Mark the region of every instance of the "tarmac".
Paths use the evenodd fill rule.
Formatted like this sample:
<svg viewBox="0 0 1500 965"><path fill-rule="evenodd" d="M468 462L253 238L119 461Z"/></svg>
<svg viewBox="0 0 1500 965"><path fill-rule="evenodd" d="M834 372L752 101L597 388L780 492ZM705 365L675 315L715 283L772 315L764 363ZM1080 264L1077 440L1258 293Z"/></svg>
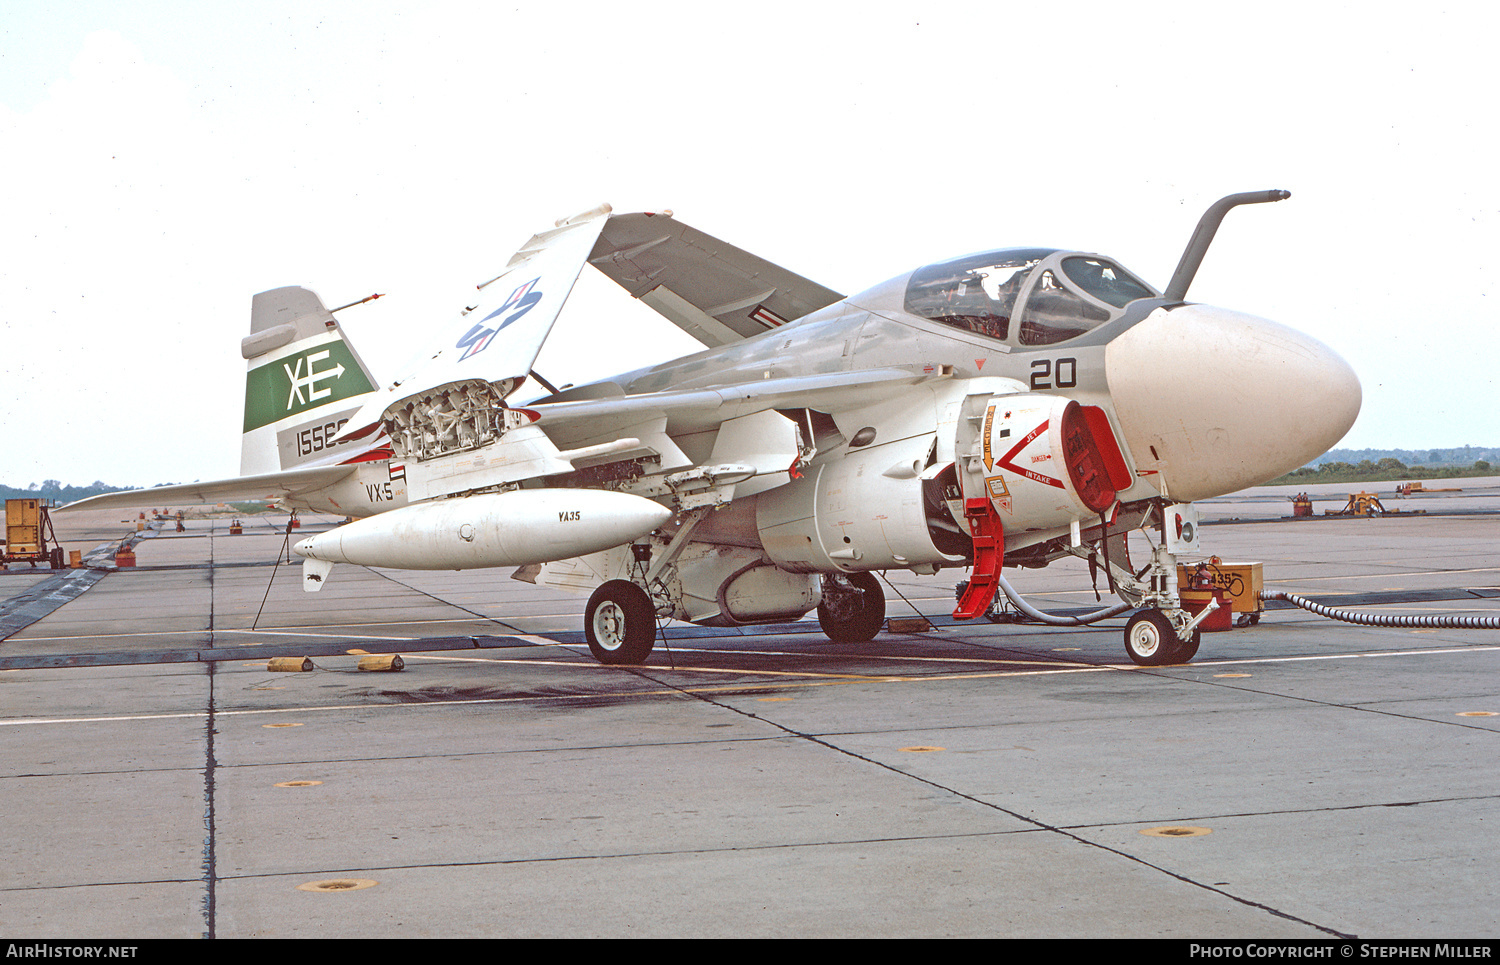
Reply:
<svg viewBox="0 0 1500 965"><path fill-rule="evenodd" d="M604 667L590 657L580 634L585 598L509 580L510 571L416 572L337 566L323 591L306 595L285 555L284 517L247 517L244 535L230 535L227 516L137 533L133 513L97 512L54 516L63 545L107 559L120 538L135 538L135 568L0 572L0 808L12 824L0 847L0 933L11 939L329 937L1140 937L1190 939L1482 939L1500 936L1494 881L1500 826L1500 631L1364 628L1277 606L1255 626L1208 634L1192 664L1146 669L1127 662L1120 617L1086 629L951 621L956 569L930 577L888 573L888 616L929 615L931 632L883 632L868 644L831 644L812 622L722 631L674 625L643 668ZM1338 519L1349 486L1316 493L1316 518L1291 520L1290 492L1262 489L1201 504L1205 552L1264 565L1266 586L1369 612L1500 614L1500 480L1456 480L1466 491L1381 501L1414 514ZM1071 612L1098 606L1085 565L1071 561L1006 575L1035 606ZM360 672L360 651L401 654L402 672ZM270 656L308 656L311 672L270 672ZM332 524L310 516L300 535Z"/></svg>

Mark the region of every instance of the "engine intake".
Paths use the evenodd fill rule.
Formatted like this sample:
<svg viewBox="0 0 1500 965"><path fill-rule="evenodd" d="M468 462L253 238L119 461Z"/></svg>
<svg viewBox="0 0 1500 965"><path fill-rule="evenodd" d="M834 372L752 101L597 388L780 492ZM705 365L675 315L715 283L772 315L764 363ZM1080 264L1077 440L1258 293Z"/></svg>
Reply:
<svg viewBox="0 0 1500 965"><path fill-rule="evenodd" d="M986 494L1010 533L1049 528L1101 513L1113 505L1118 492L1130 487L1132 478L1103 409L1056 396L1025 394L992 397L987 401L977 436L966 448L960 438L960 480L966 495Z"/></svg>

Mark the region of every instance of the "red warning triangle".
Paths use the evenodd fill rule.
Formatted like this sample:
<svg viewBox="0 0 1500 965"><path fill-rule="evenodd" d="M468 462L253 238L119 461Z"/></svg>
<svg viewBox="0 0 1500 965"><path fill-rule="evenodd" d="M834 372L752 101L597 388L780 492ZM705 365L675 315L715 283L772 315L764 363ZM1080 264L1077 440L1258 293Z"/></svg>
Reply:
<svg viewBox="0 0 1500 965"><path fill-rule="evenodd" d="M985 359L976 359L976 368L982 371Z"/></svg>

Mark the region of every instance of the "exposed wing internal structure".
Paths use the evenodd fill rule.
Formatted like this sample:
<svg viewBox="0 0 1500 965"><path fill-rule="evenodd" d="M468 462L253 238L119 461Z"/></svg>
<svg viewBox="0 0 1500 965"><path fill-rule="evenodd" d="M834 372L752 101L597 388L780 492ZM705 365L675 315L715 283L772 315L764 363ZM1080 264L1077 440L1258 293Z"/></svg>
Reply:
<svg viewBox="0 0 1500 965"><path fill-rule="evenodd" d="M602 205L534 236L511 258L500 275L480 287L484 293L477 306L449 326L442 345L408 376L393 384L361 409L341 436L354 438L369 432L384 417L417 434L432 432L434 446L441 446L449 434L456 440L468 430L486 439L486 428L477 410L495 410L527 377L608 217L609 205Z"/></svg>

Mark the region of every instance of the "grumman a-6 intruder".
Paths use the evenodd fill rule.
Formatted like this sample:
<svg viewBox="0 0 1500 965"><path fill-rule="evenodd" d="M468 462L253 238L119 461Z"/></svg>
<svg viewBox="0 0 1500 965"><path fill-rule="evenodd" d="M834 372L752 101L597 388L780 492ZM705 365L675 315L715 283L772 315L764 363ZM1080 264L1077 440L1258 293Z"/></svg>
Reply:
<svg viewBox="0 0 1500 965"><path fill-rule="evenodd" d="M869 640L882 627L885 601L873 571L972 568L954 617L980 617L1003 587L1002 564L1037 566L1070 554L1101 568L1131 616L1124 635L1130 658L1147 666L1186 661L1198 650L1198 623L1179 604L1175 555L1197 551L1194 500L1230 493L1296 468L1330 448L1351 427L1360 406L1360 384L1346 363L1321 343L1269 321L1185 301L1188 287L1224 214L1234 205L1282 200L1284 191L1231 195L1209 208L1163 293L1100 254L1039 248L1001 249L932 264L846 297L657 213L615 215L604 205L533 237L483 290L487 299L455 321L415 374L381 391L315 294L286 287L253 298L241 479L102 496L74 506L272 496L288 507L365 517L298 543L305 589L319 590L337 563L422 569L518 566L517 578L592 592L584 623L591 651L604 663L641 663L652 649L660 616L712 626L787 621L816 609L822 629L835 641ZM707 346L704 352L559 392L532 370L537 355L586 261ZM1128 561L1125 537L1136 528L1155 532L1149 565L1136 573ZM513 401L530 379L551 393L523 405Z"/></svg>

